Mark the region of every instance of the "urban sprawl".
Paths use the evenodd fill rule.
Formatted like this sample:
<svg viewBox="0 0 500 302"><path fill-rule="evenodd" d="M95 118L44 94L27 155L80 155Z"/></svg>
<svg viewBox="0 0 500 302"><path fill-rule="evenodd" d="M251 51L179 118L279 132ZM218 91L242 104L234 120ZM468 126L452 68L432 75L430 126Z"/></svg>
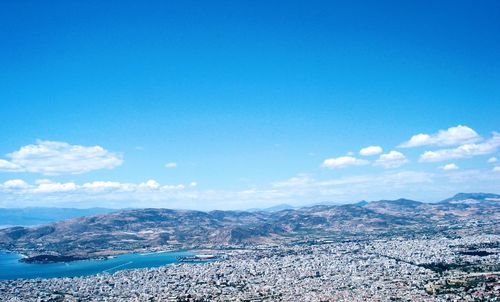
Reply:
<svg viewBox="0 0 500 302"><path fill-rule="evenodd" d="M205 263L181 263L156 268L125 270L110 274L101 274L85 277L0 281L0 300L5 301L499 301L500 293L499 273L500 261L499 247L500 235L488 235L441 236L424 235L416 237L375 238L337 242L326 240L314 240L300 244L215 251L220 257L217 261Z"/></svg>

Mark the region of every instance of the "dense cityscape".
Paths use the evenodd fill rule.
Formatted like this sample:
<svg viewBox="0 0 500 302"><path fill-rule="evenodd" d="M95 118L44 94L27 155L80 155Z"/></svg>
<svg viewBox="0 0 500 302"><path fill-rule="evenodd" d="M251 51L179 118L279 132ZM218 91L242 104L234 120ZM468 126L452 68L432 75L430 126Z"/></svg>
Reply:
<svg viewBox="0 0 500 302"><path fill-rule="evenodd" d="M4 301L368 301L497 301L500 293L500 235L457 236L450 238L437 235L417 238L383 238L331 243L327 241L317 241L291 246L279 246L249 249L217 251L227 259L201 264L178 264L157 268L125 270L110 274L101 274L88 277L0 281L0 295Z"/></svg>

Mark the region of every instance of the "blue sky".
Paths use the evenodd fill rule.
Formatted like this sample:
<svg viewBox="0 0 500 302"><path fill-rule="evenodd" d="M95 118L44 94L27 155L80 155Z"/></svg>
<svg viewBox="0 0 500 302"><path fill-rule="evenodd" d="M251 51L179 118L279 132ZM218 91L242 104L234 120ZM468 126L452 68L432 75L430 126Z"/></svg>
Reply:
<svg viewBox="0 0 500 302"><path fill-rule="evenodd" d="M496 1L412 1L254 1L196 2L152 1L147 4L123 1L63 1L49 5L33 1L2 1L0 11L0 206L106 206L113 207L144 206L207 209L240 209L286 203L301 205L324 201L339 202L404 197L433 202L460 191L486 191L500 193L499 149L494 131L500 132L500 3ZM361 148L380 145L383 153L366 156L358 154ZM401 146L417 134L425 134L414 147Z"/></svg>

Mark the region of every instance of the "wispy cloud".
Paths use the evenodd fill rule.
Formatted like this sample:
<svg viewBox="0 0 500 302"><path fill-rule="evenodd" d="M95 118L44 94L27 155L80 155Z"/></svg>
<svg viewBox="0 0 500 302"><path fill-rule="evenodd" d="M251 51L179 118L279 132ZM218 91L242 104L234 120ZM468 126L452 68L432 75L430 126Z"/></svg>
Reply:
<svg viewBox="0 0 500 302"><path fill-rule="evenodd" d="M264 207L283 202L298 205L310 204L315 202L332 201L352 202L362 199L373 200L382 198L419 197L428 198L429 191L444 197L462 190L489 190L497 187L500 176L497 169L493 171L467 170L435 172L409 171L384 171L375 173L328 178L317 178L310 174L302 174L283 180L258 187L251 187L234 191L226 190L198 189L194 182L183 184L162 184L152 179L138 183L128 183L104 180L81 183L69 182L57 182L44 179L31 184L19 179L13 179L0 183L0 206L57 206L90 207L94 206L122 208L127 207L155 207L199 209L244 209L250 207Z"/></svg>
<svg viewBox="0 0 500 302"><path fill-rule="evenodd" d="M177 163L175 162L170 162L166 164L165 163L165 168L170 169L176 168L177 167Z"/></svg>
<svg viewBox="0 0 500 302"><path fill-rule="evenodd" d="M423 153L420 157L420 162L436 162L448 160L453 159L468 158L480 155L490 154L496 152L500 146L500 133L493 133L492 138L482 143L472 144L468 144L462 145L458 147L449 149L443 149L435 151L427 151Z"/></svg>
<svg viewBox="0 0 500 302"><path fill-rule="evenodd" d="M458 170L459 168L455 163L451 163L440 167L440 169L444 170L445 171Z"/></svg>
<svg viewBox="0 0 500 302"><path fill-rule="evenodd" d="M383 184L385 185L390 183L395 184L418 183L431 182L434 175L433 173L409 171L402 171L400 172L388 172L373 174L366 174L351 176L340 177L331 179L322 180L318 180L306 174L302 174L283 181L274 182L272 187L279 188L284 187L291 188L289 187L302 188L310 188L315 190L322 187L332 187L336 186L341 187L346 187L356 185L364 185L376 187L378 185Z"/></svg>
<svg viewBox="0 0 500 302"><path fill-rule="evenodd" d="M11 162L6 160L0 159L0 171L7 172L18 172L23 170L22 167Z"/></svg>

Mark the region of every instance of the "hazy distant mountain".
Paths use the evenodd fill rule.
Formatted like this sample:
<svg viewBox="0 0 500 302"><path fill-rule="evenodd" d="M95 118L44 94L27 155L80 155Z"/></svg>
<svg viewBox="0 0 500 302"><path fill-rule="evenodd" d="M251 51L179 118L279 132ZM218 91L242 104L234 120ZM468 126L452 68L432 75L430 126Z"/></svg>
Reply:
<svg viewBox="0 0 500 302"><path fill-rule="evenodd" d="M260 209L262 208L255 208L249 209L246 211L251 212L256 212L260 211L269 212L274 212L284 210L289 210L297 208L288 204L280 204L271 207Z"/></svg>
<svg viewBox="0 0 500 302"><path fill-rule="evenodd" d="M425 208L429 207L429 204L424 203L407 199L400 199L396 200L386 200L374 201L367 203L363 206L364 208L371 209L377 212L399 216L404 216L411 215L415 214L415 212Z"/></svg>
<svg viewBox="0 0 500 302"><path fill-rule="evenodd" d="M326 236L341 236L352 234L363 234L393 232L405 232L425 229L436 230L436 226L448 223L461 227L469 222L478 221L485 222L490 221L497 222L500 214L500 201L495 194L462 194L438 203L425 203L406 199L373 201L344 205L319 205L301 208L276 211L213 211L209 212L162 209L136 209L73 219L32 228L18 227L0 230L0 249L16 251L31 255L52 254L67 256L90 257L151 248L192 248L201 247L216 248L285 242L291 243L295 240L309 240Z"/></svg>
<svg viewBox="0 0 500 302"><path fill-rule="evenodd" d="M102 208L76 209L74 208L60 208L38 207L32 207L28 208L0 208L0 225L26 226L44 224L65 220L73 218L113 212L118 210Z"/></svg>
<svg viewBox="0 0 500 302"><path fill-rule="evenodd" d="M368 204L368 202L364 200L362 200L356 203L355 204L355 205L360 206L362 206L360 207L364 206Z"/></svg>
<svg viewBox="0 0 500 302"><path fill-rule="evenodd" d="M496 194L488 193L459 193L454 196L450 198L444 200L440 203L447 203L457 201L475 200L488 201L500 201L500 195Z"/></svg>

